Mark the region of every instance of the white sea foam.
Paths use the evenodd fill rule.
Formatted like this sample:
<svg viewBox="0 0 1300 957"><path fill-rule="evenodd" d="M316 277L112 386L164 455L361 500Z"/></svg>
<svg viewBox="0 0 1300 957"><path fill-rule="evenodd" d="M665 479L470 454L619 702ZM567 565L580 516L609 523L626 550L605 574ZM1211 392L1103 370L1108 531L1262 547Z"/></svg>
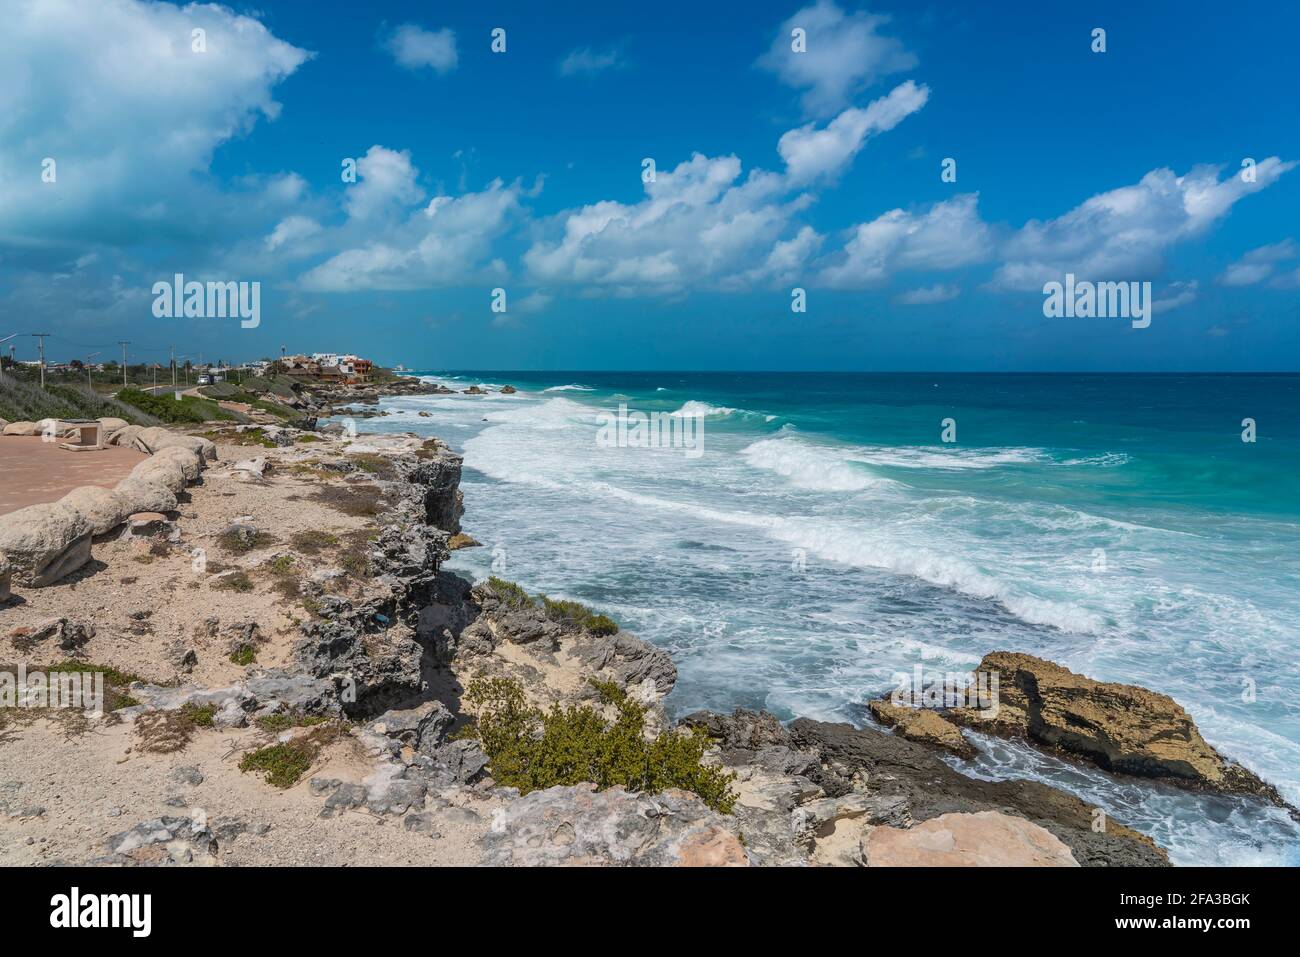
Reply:
<svg viewBox="0 0 1300 957"><path fill-rule="evenodd" d="M541 391L545 393L549 393L569 391L576 391L585 392L594 391L593 387L579 384L567 384L547 388Z"/></svg>
<svg viewBox="0 0 1300 957"><path fill-rule="evenodd" d="M858 491L893 484L888 480L873 475L864 466L847 461L832 450L790 438L759 440L741 451L741 455L750 466L773 472L788 480L796 487L821 491Z"/></svg>

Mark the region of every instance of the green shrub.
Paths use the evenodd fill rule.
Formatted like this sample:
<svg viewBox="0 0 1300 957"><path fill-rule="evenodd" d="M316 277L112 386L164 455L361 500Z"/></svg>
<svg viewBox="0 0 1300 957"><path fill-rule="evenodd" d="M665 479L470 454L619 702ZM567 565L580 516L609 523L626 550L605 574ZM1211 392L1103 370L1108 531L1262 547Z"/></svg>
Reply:
<svg viewBox="0 0 1300 957"><path fill-rule="evenodd" d="M489 577L488 584L499 599L510 609L533 607L540 601L547 617L554 621L600 635L616 634L620 626L606 615L594 613L591 609L576 601L552 599L544 594L532 597L518 584L494 577Z"/></svg>
<svg viewBox="0 0 1300 957"><path fill-rule="evenodd" d="M174 393L157 394L133 388L123 388L116 394L118 400L155 418L170 423L200 423L217 420L244 421L243 417L222 408L213 401L183 394L178 400Z"/></svg>
<svg viewBox="0 0 1300 957"><path fill-rule="evenodd" d="M9 369L0 380L0 417L8 421L39 421L45 418L73 419L84 418L117 417L140 425L159 425L161 420L134 407L98 394L82 385L49 383L44 391L36 384L18 380Z"/></svg>
<svg viewBox="0 0 1300 957"><path fill-rule="evenodd" d="M534 606L534 602L524 589L515 583L495 577L489 577L488 584L501 602L511 608L516 609Z"/></svg>
<svg viewBox="0 0 1300 957"><path fill-rule="evenodd" d="M499 783L524 792L591 781L600 790L619 785L630 791L655 793L671 787L695 792L708 806L723 813L731 813L737 798L730 786L735 774L701 762L708 740L692 730L671 730L648 742L643 732L647 707L630 698L612 682L593 682L603 701L616 707L619 717L610 725L590 706L554 706L546 712L527 704L521 685L511 678L472 679L463 699L477 714L477 721L463 733L477 738L489 759L492 776Z"/></svg>
<svg viewBox="0 0 1300 957"><path fill-rule="evenodd" d="M342 734L342 727L337 721L318 725L290 741L276 744L246 753L241 759L239 766L241 771L260 771L265 773L267 782L276 787L287 788L296 784L315 762L326 746L336 740Z"/></svg>

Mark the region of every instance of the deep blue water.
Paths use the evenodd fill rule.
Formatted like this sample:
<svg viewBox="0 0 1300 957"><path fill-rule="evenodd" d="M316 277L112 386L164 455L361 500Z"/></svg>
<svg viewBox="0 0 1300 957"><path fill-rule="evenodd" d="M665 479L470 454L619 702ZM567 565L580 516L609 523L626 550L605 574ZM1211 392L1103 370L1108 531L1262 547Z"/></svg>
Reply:
<svg viewBox="0 0 1300 957"><path fill-rule="evenodd" d="M487 547L457 553L452 565L475 577L495 571L534 590L583 600L674 653L681 679L669 700L672 709L762 707L781 714L866 722L862 702L895 686L897 673L968 671L990 650L1038 653L1096 678L1136 683L1171 695L1192 714L1209 742L1300 799L1300 376L1246 376L443 372L429 374L454 386L514 384L518 396L434 396L384 401L395 414L363 423L362 429L437 433L466 454L466 528ZM1300 837L1283 815L1244 802L1200 797L1107 776L1015 745L985 740L985 754L965 769L988 776L1036 776L1073 790L1150 834L1182 863L1297 862ZM703 413L703 452L599 445L597 413L622 403L637 412ZM1256 421L1256 442L1241 441L1246 418ZM955 443L941 440L945 419L954 420Z"/></svg>

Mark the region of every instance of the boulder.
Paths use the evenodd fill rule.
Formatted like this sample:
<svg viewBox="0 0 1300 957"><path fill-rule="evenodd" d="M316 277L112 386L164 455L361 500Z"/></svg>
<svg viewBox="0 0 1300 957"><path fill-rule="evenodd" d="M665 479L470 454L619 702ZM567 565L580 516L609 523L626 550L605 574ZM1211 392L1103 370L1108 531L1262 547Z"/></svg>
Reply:
<svg viewBox="0 0 1300 957"><path fill-rule="evenodd" d="M126 427L130 424L124 419L113 417L101 417L97 420L100 423L102 432L106 435Z"/></svg>
<svg viewBox="0 0 1300 957"><path fill-rule="evenodd" d="M148 447L142 450L156 453L165 449L180 448L194 452L201 460L213 461L217 458L215 442L201 437L186 435L160 430L161 434L146 429L136 439L137 448L142 444ZM146 433L151 433L146 437Z"/></svg>
<svg viewBox="0 0 1300 957"><path fill-rule="evenodd" d="M43 587L58 581L90 560L93 526L86 516L69 504L61 502L33 505L0 517L0 552L6 555L13 567L13 578L17 583L34 587Z"/></svg>
<svg viewBox="0 0 1300 957"><path fill-rule="evenodd" d="M117 484L116 491L124 496L128 514L147 512L168 513L176 511L178 504L174 493L166 487L157 483L139 478L130 477Z"/></svg>
<svg viewBox="0 0 1300 957"><path fill-rule="evenodd" d="M131 446L135 438L140 432L144 431L144 427L137 425L127 425L116 430L106 438L106 444L125 447Z"/></svg>
<svg viewBox="0 0 1300 957"><path fill-rule="evenodd" d="M7 424L3 429L3 435L10 436L31 436L40 434L40 428L37 423L28 421L17 421Z"/></svg>
<svg viewBox="0 0 1300 957"><path fill-rule="evenodd" d="M1023 818L992 811L944 814L907 829L885 826L872 828L861 843L862 855L868 867L1075 867L1080 866L1067 846L1049 831Z"/></svg>
<svg viewBox="0 0 1300 957"><path fill-rule="evenodd" d="M908 739L940 748L963 758L973 758L978 750L966 740L957 726L943 717L936 710L893 705L887 698L869 702L869 709L874 717L884 726L893 728L895 732Z"/></svg>
<svg viewBox="0 0 1300 957"><path fill-rule="evenodd" d="M981 709L955 708L945 714L966 726L1005 736L1024 736L1032 742L1082 757L1109 771L1160 779L1189 788L1256 795L1280 806L1286 806L1277 791L1246 769L1225 759L1201 737L1189 714L1170 697L1137 686L1095 681L1049 661L1024 654L995 652L985 656L978 671L999 674L998 706L991 715Z"/></svg>
<svg viewBox="0 0 1300 957"><path fill-rule="evenodd" d="M203 466L203 461L199 452L181 445L169 445L158 450L154 455L154 459L175 461L181 468L187 481L192 482L198 480Z"/></svg>
<svg viewBox="0 0 1300 957"><path fill-rule="evenodd" d="M135 466L129 477L143 480L156 485L161 485L174 493L181 493L187 484L184 468L180 464L170 459L150 457Z"/></svg>
<svg viewBox="0 0 1300 957"><path fill-rule="evenodd" d="M11 585L13 569L11 564L5 555L0 552L0 605L7 601L11 596Z"/></svg>
<svg viewBox="0 0 1300 957"><path fill-rule="evenodd" d="M508 803L494 819L492 830L480 839L485 864L495 866L617 865L646 866L748 866L749 860L744 846L723 816L711 810L695 795L675 788L653 795L626 792L621 786L597 792L591 783L535 791Z"/></svg>
<svg viewBox="0 0 1300 957"><path fill-rule="evenodd" d="M68 493L61 501L81 512L91 524L93 536L103 535L120 525L130 513L129 503L124 495L117 491L95 486L84 486Z"/></svg>

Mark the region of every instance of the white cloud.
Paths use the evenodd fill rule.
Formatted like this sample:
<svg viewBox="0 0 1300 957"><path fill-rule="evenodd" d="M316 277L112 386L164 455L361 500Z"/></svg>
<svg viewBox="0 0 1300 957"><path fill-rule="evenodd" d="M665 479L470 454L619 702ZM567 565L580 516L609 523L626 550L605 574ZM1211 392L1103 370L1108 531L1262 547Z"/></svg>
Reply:
<svg viewBox="0 0 1300 957"><path fill-rule="evenodd" d="M513 310L525 314L531 314L545 311L553 301L553 296L541 291L535 291L516 302Z"/></svg>
<svg viewBox="0 0 1300 957"><path fill-rule="evenodd" d="M129 0L43 0L5 6L0 37L0 241L20 239L44 243L66 240L124 245L136 242L142 227L159 234L203 236L214 213L216 185L205 177L216 147L249 131L261 118L274 119L280 110L271 90L312 55L276 38L259 22L217 5L178 6ZM42 160L55 159L57 182L41 182ZM206 30L206 52L192 50L191 30Z"/></svg>
<svg viewBox="0 0 1300 957"><path fill-rule="evenodd" d="M624 67L626 63L621 53L616 50L599 51L588 48L574 49L562 59L558 66L558 72L563 76L593 75L609 69Z"/></svg>
<svg viewBox="0 0 1300 957"><path fill-rule="evenodd" d="M778 141L778 152L786 164L789 177L795 183L806 183L821 177L833 177L845 170L872 134L890 130L908 116L922 108L928 100L929 87L909 81L898 86L887 95L872 102L864 109L853 108L845 110L825 127L817 130L815 122L787 132Z"/></svg>
<svg viewBox="0 0 1300 957"><path fill-rule="evenodd" d="M960 295L960 288L954 285L940 284L918 288L901 293L895 297L894 302L903 305L927 305L940 303L952 300Z"/></svg>
<svg viewBox="0 0 1300 957"><path fill-rule="evenodd" d="M896 39L880 35L877 30L889 22L889 18L860 11L847 14L831 0L819 0L814 5L801 9L782 24L770 48L758 61L758 65L774 73L788 85L805 90L801 101L808 115L827 116L845 107L854 95L884 76L916 67L917 59ZM806 52L795 52L792 48L792 31L797 28L806 31Z"/></svg>
<svg viewBox="0 0 1300 957"><path fill-rule="evenodd" d="M458 54L454 32L448 28L435 31L428 31L414 24L408 23L400 26L388 37L385 46L399 65L412 71L427 67L443 75L457 68Z"/></svg>
<svg viewBox="0 0 1300 957"><path fill-rule="evenodd" d="M424 207L408 212L400 222L351 220L331 238L331 248L347 247L300 276L299 285L306 290L328 292L371 290L408 290L474 282L487 277L500 280L507 272L505 265L492 255L493 245L506 231L519 207L520 185L507 186L497 179L484 190L455 197L436 196Z"/></svg>
<svg viewBox="0 0 1300 957"><path fill-rule="evenodd" d="M980 220L978 212L978 194L964 194L932 206L923 214L913 214L897 208L850 230L843 250L820 272L820 282L842 288L860 288L878 284L897 271L951 269L983 261L991 255L992 229Z"/></svg>
<svg viewBox="0 0 1300 957"><path fill-rule="evenodd" d="M395 151L376 144L371 146L365 155L357 160L358 181L348 186L345 201L348 214L352 219L368 219L401 206L408 206L421 200L425 194L417 184L418 170L412 165L410 151Z"/></svg>
<svg viewBox="0 0 1300 957"><path fill-rule="evenodd" d="M1242 198L1267 187L1297 164L1271 157L1258 163L1256 182L1246 184L1238 174L1220 181L1218 166L1198 166L1180 177L1167 168L1149 171L1138 184L1098 194L1058 218L1044 222L1030 221L1007 242L1003 249L1004 262L995 275L991 286L1004 289L1041 289L1042 284L1070 272L1082 280L1144 280L1162 267L1164 250L1178 243L1204 234Z"/></svg>
<svg viewBox="0 0 1300 957"><path fill-rule="evenodd" d="M1169 283L1161 297L1154 300L1151 306L1154 312L1167 312L1193 302L1197 297L1199 283L1196 279L1188 281L1177 281Z"/></svg>
<svg viewBox="0 0 1300 957"><path fill-rule="evenodd" d="M1300 257L1300 249L1290 238L1280 242L1259 247L1249 251L1238 261L1229 265L1217 280L1222 284L1232 286L1241 286L1257 284L1273 276L1279 263Z"/></svg>
<svg viewBox="0 0 1300 957"><path fill-rule="evenodd" d="M295 244L320 232L321 228L320 224L308 217L297 215L292 215L279 222L272 233L264 239L267 250L274 251L288 244Z"/></svg>

